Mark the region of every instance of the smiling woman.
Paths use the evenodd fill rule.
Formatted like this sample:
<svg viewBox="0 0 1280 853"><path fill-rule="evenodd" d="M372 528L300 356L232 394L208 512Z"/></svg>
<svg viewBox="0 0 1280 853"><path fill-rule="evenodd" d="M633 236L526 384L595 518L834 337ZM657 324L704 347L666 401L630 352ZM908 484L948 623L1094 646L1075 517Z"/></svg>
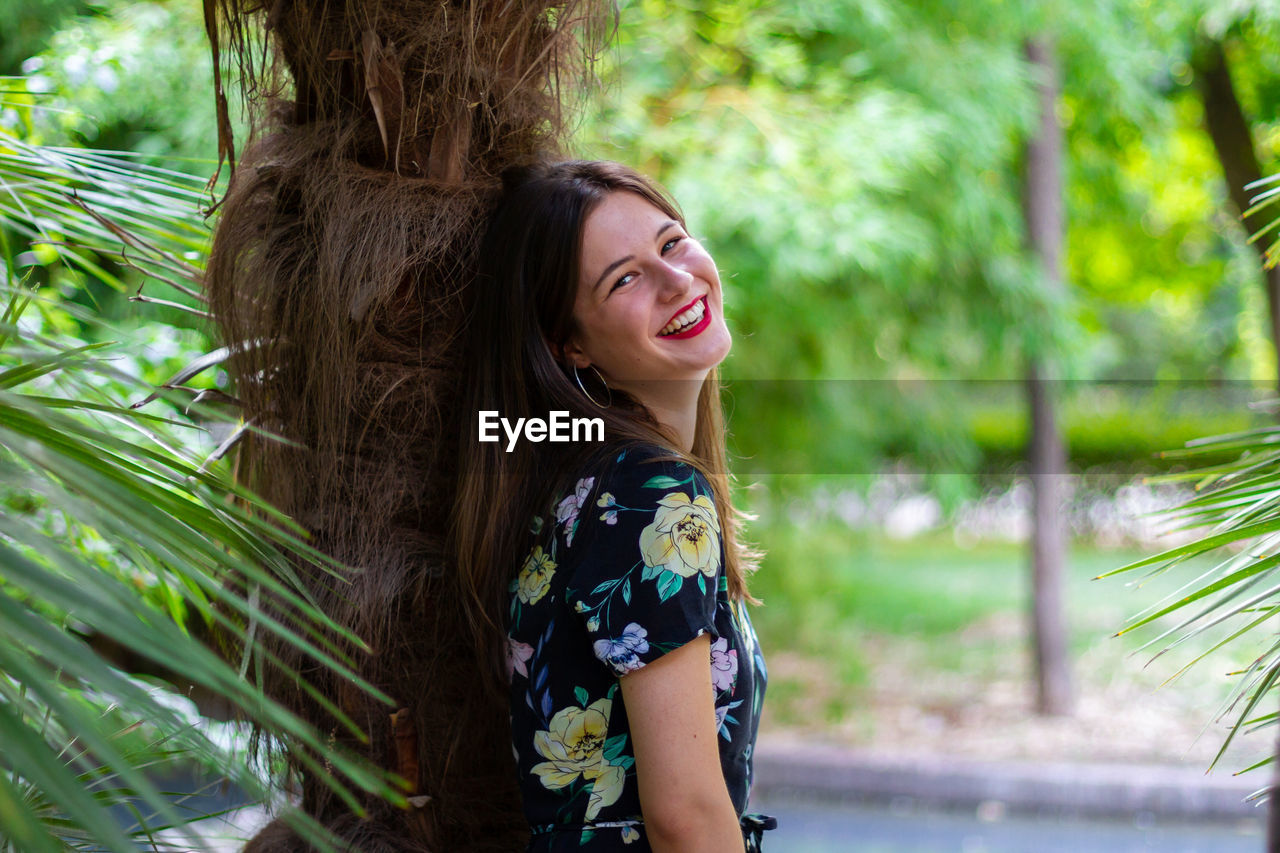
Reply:
<svg viewBox="0 0 1280 853"><path fill-rule="evenodd" d="M566 162L509 171L482 249L483 264L468 323L468 411L526 418L553 410L604 421L604 444L478 444L474 428L464 436L451 540L474 624L492 628L478 645L487 682L509 702L517 774L534 850L756 850L770 819L746 814L755 739L765 687L765 666L746 608L745 576L756 558L739 540L738 519L729 497L717 367L730 349L718 271L710 255L689 233L676 207L652 183L625 167L605 162Z"/></svg>

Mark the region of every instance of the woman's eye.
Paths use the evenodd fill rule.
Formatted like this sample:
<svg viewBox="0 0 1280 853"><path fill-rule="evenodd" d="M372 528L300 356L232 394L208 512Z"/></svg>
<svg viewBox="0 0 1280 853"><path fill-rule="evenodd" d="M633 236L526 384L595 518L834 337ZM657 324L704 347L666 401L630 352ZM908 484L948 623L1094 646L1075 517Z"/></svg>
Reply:
<svg viewBox="0 0 1280 853"><path fill-rule="evenodd" d="M684 238L678 236L672 238L665 243L662 248L662 253L665 254Z"/></svg>
<svg viewBox="0 0 1280 853"><path fill-rule="evenodd" d="M629 273L619 278L614 284L611 290L615 290L631 281L636 275Z"/></svg>

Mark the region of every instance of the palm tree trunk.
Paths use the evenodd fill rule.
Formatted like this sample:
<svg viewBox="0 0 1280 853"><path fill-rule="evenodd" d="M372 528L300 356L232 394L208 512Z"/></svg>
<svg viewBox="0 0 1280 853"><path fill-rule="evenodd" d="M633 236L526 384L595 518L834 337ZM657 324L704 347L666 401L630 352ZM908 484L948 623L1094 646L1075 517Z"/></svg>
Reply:
<svg viewBox="0 0 1280 853"><path fill-rule="evenodd" d="M1066 453L1055 415L1053 367L1042 358L1032 357L1026 373L1031 421L1029 457L1034 492L1032 546L1032 623L1037 682L1037 709L1041 714L1060 715L1072 712L1073 698L1063 592L1066 563L1061 489L1066 471ZM1030 247L1040 261L1045 288L1062 288L1061 264L1064 226L1062 195L1062 132L1055 114L1058 91L1056 62L1051 43L1044 37L1028 40L1025 53L1040 76L1040 124L1026 151L1024 195L1024 211Z"/></svg>

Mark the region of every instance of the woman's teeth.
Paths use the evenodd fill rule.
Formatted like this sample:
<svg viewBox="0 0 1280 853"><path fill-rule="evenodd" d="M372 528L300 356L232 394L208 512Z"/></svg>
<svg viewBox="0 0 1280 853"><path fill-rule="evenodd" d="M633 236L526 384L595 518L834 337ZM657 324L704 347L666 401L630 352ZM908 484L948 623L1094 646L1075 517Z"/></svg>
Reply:
<svg viewBox="0 0 1280 853"><path fill-rule="evenodd" d="M702 319L705 313L706 306L705 299L699 299L692 307L683 312L668 323L658 335L665 336L683 331L687 327L694 325Z"/></svg>

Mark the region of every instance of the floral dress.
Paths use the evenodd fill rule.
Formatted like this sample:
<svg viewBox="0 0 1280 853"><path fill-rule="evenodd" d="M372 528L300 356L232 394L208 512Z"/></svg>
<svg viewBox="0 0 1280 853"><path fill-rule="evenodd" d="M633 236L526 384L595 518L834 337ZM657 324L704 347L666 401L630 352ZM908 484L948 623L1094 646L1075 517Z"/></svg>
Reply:
<svg viewBox="0 0 1280 853"><path fill-rule="evenodd" d="M640 807L633 750L619 679L705 633L711 637L710 660L721 763L731 800L741 818L748 851L759 849L761 831L774 825L771 818L745 814L752 777L752 757L766 681L764 661L745 606L729 599L720 526L708 482L695 468L681 462L644 462L666 452L654 446L639 446L615 454L610 472L578 479L568 495L558 495L554 510L532 524L533 546L512 584L508 622L513 742L526 816L533 832L528 851L649 851Z"/></svg>

